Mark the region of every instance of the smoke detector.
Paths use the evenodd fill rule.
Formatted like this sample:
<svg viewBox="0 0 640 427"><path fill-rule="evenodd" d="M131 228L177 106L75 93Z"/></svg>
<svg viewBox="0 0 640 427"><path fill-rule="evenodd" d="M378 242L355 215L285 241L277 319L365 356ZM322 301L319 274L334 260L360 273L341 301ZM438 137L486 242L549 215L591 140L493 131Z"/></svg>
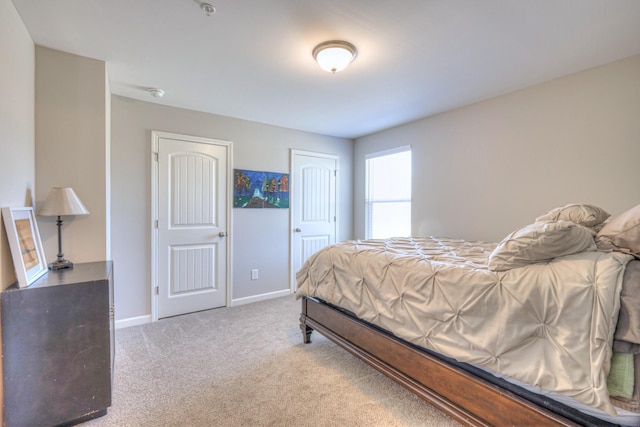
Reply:
<svg viewBox="0 0 640 427"><path fill-rule="evenodd" d="M216 9L211 4L207 3L202 3L201 6L201 8L207 16L210 16L216 13Z"/></svg>
<svg viewBox="0 0 640 427"><path fill-rule="evenodd" d="M156 88L149 88L148 91L150 95L156 98L161 98L163 97L165 92L163 90Z"/></svg>

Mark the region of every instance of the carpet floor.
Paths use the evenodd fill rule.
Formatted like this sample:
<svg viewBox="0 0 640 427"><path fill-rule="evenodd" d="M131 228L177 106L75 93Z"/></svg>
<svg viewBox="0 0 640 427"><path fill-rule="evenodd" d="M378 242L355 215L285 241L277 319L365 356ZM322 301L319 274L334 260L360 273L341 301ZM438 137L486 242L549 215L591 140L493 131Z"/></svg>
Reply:
<svg viewBox="0 0 640 427"><path fill-rule="evenodd" d="M289 296L240 306L210 310L161 320L154 323L117 330L113 402L106 416L84 423L83 426L157 427L259 426L460 426L452 420L316 332L312 336L312 344L303 344L298 322L300 302Z"/></svg>

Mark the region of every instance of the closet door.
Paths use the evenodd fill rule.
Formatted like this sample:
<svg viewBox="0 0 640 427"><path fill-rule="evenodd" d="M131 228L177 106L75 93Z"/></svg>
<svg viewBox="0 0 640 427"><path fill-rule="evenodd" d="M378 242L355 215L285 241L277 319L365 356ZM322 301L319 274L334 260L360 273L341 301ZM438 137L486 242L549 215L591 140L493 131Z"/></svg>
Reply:
<svg viewBox="0 0 640 427"><path fill-rule="evenodd" d="M291 181L292 193L291 198L292 214L292 289L295 290L295 274L310 256L327 245L335 243L337 230L337 210L336 206L337 188L337 172L338 158L333 156L293 150L292 155L292 177Z"/></svg>
<svg viewBox="0 0 640 427"><path fill-rule="evenodd" d="M158 176L157 193L157 274L158 318L166 317L224 306L227 301L227 270L228 244L227 232L228 192L228 147L226 143L178 136L162 136L157 139Z"/></svg>

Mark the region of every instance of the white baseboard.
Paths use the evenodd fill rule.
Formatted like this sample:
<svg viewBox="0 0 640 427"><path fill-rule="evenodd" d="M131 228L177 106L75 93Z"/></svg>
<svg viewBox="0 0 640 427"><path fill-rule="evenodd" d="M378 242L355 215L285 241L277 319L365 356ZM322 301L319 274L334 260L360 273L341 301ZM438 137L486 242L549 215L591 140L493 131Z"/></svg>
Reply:
<svg viewBox="0 0 640 427"><path fill-rule="evenodd" d="M115 328L118 329L146 324L151 322L151 315L146 315L118 320L115 321Z"/></svg>
<svg viewBox="0 0 640 427"><path fill-rule="evenodd" d="M251 303L271 299L290 295L293 293L289 288L285 290L279 291L263 294L247 297L235 299L231 300L230 306L237 306Z"/></svg>
<svg viewBox="0 0 640 427"><path fill-rule="evenodd" d="M237 299L231 300L230 306L238 306L255 302L276 298L293 294L290 289L283 290L274 292ZM144 315L140 316L117 320L115 322L115 328L119 329L146 324L152 322L152 315Z"/></svg>

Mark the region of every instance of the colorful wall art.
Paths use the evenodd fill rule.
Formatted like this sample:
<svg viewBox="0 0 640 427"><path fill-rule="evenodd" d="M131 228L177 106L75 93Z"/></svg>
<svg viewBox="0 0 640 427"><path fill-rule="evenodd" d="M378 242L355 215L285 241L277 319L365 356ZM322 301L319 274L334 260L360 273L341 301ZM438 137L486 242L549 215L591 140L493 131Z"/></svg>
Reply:
<svg viewBox="0 0 640 427"><path fill-rule="evenodd" d="M234 208L289 208L289 174L282 173L234 169Z"/></svg>

